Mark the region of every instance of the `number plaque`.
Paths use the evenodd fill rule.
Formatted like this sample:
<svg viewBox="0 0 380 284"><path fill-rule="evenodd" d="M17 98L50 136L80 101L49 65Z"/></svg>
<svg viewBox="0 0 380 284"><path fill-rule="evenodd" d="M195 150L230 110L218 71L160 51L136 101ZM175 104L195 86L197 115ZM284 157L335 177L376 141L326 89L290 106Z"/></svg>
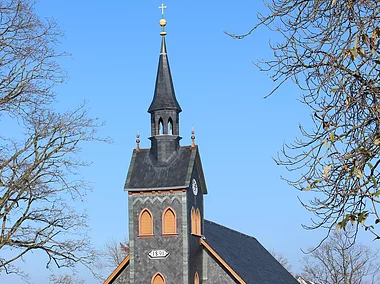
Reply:
<svg viewBox="0 0 380 284"><path fill-rule="evenodd" d="M167 258L167 257L169 254L166 250L160 249L156 250L151 250L148 254L149 258L154 259L163 259Z"/></svg>

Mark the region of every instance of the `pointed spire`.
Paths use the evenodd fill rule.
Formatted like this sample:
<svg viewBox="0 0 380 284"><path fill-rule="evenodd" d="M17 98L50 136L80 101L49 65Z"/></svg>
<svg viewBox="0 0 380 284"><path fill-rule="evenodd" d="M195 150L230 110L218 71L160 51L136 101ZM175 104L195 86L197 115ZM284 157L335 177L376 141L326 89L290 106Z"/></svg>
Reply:
<svg viewBox="0 0 380 284"><path fill-rule="evenodd" d="M182 111L178 102L175 95L173 83L171 75L167 53L165 38L167 33L164 29L166 25L166 21L163 17L165 7L163 3L159 8L162 9L162 17L159 23L162 28L160 34L162 37L161 47L156 82L154 96L153 100L148 110L149 113L159 110L174 110L178 112Z"/></svg>
<svg viewBox="0 0 380 284"><path fill-rule="evenodd" d="M165 54L167 53L166 50L166 45L165 38L163 35L162 39L161 46L160 56L161 54Z"/></svg>

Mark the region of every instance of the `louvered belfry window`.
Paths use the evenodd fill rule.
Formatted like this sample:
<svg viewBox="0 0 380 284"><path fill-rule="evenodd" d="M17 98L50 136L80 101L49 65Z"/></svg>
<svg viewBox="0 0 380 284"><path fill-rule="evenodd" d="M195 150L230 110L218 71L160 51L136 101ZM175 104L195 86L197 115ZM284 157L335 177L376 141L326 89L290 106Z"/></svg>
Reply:
<svg viewBox="0 0 380 284"><path fill-rule="evenodd" d="M176 216L174 211L172 208L168 208L164 211L163 216L163 234L176 234Z"/></svg>
<svg viewBox="0 0 380 284"><path fill-rule="evenodd" d="M153 235L153 219L152 215L149 211L148 209L143 209L143 210L140 215L139 222L139 235L142 236L149 236Z"/></svg>
<svg viewBox="0 0 380 284"><path fill-rule="evenodd" d="M163 276L159 273L157 273L153 276L152 280L152 284L165 284L165 280Z"/></svg>

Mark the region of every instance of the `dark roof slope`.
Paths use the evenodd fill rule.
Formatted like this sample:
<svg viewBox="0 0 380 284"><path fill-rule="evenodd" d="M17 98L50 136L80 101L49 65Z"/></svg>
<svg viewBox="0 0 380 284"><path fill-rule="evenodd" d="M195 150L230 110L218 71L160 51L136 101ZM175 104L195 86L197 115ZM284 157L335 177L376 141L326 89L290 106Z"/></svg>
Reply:
<svg viewBox="0 0 380 284"><path fill-rule="evenodd" d="M200 178L201 188L203 188L203 193L206 194L207 190L201 165L198 147L192 148L189 146L184 146L179 148L178 152L170 162L164 166L159 166L151 157L149 149L142 149L133 153L125 185L125 190L136 191L164 189L179 188L187 188L189 185L194 166L197 167Z"/></svg>
<svg viewBox="0 0 380 284"><path fill-rule="evenodd" d="M181 113L181 109L175 95L173 83L171 75L167 53L166 54L165 36L162 39L161 53L159 58L159 62L156 81L154 96L153 100L148 110L150 113L156 110L163 110L168 109L175 110Z"/></svg>
<svg viewBox="0 0 380 284"><path fill-rule="evenodd" d="M204 230L205 240L224 261L248 284L299 284L297 280L291 276L291 275L255 238L230 229L210 221L204 219Z"/></svg>

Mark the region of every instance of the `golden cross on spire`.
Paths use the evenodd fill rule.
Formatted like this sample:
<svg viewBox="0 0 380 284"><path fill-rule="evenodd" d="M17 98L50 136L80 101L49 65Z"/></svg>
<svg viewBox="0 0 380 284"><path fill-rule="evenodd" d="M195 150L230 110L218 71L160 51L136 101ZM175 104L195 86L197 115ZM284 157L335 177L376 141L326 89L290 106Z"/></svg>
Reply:
<svg viewBox="0 0 380 284"><path fill-rule="evenodd" d="M164 16L164 9L165 9L168 7L164 5L164 3L162 3L162 5L157 8L160 8L162 11L162 19Z"/></svg>
<svg viewBox="0 0 380 284"><path fill-rule="evenodd" d="M161 30L160 35L164 37L166 34L165 30L164 29L166 25L166 20L164 18L164 9L168 7L164 5L164 4L163 2L161 6L158 7L161 9L162 9L162 17L160 21L159 21L161 28L162 26L162 32Z"/></svg>

